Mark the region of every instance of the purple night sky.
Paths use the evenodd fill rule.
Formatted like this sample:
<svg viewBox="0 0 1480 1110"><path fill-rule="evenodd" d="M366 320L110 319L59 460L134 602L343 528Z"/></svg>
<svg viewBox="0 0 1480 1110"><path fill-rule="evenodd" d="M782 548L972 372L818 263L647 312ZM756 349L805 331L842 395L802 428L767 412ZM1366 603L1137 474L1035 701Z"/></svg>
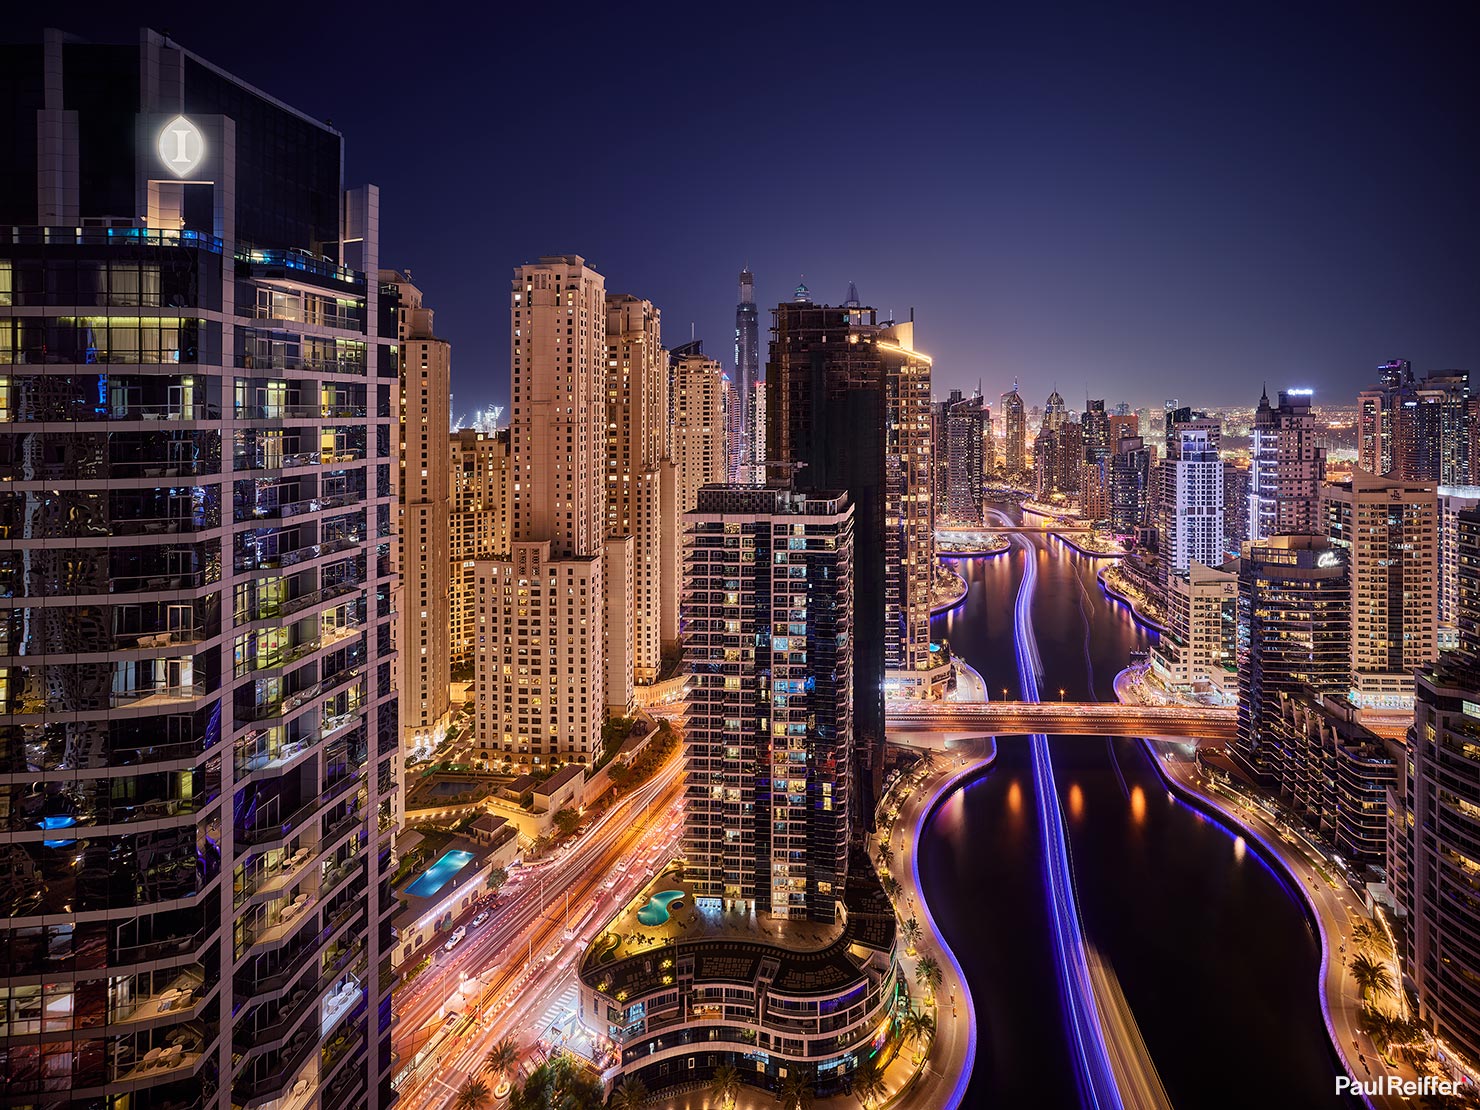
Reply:
<svg viewBox="0 0 1480 1110"><path fill-rule="evenodd" d="M1417 370L1480 367L1480 206L1476 206L1480 81L1463 7L996 5L979 9L768 4L682 5L488 5L469 17L462 6L299 6L280 18L233 5L55 5L10 23L6 35L31 37L45 23L97 40L130 39L141 21L308 113L333 119L348 139L347 179L381 185L383 262L412 269L454 350L455 408L464 412L507 396L509 270L543 253L584 253L612 289L657 302L670 345L696 334L729 365L737 271L749 263L763 310L805 279L816 300L841 301L849 280L882 312L916 313L918 345L936 358L937 392L982 381L993 398L1019 376L1031 405L1056 384L1075 408L1090 394L1140 404L1175 395L1194 404L1254 403L1261 383L1315 386L1318 399L1346 402L1386 358L1409 357Z"/></svg>

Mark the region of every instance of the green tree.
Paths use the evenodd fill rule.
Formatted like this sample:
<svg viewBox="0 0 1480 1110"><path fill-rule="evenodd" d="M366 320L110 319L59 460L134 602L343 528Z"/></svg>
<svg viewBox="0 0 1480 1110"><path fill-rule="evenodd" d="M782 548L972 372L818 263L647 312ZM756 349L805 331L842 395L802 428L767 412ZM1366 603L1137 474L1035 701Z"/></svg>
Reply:
<svg viewBox="0 0 1480 1110"><path fill-rule="evenodd" d="M521 1054L518 1045L511 1037L505 1037L496 1043L486 1056L486 1063L491 1070L498 1074L501 1080L507 1080L510 1073L518 1063Z"/></svg>
<svg viewBox="0 0 1480 1110"><path fill-rule="evenodd" d="M900 931L906 942L908 953L913 954L915 950L915 946L921 935L921 927L917 919L913 916L902 923Z"/></svg>
<svg viewBox="0 0 1480 1110"><path fill-rule="evenodd" d="M932 955L925 955L918 961L915 971L916 981L926 989L927 995L927 1003L933 1003L933 995L942 983L943 975L938 961Z"/></svg>
<svg viewBox="0 0 1480 1110"><path fill-rule="evenodd" d="M461 1088L454 1103L458 1110L479 1110L487 1104L490 1096L490 1091L487 1084L482 1079L472 1078Z"/></svg>
<svg viewBox="0 0 1480 1110"><path fill-rule="evenodd" d="M934 1018L929 1014L911 1008L905 1012L902 1022L902 1033L913 1042L916 1055L923 1054L926 1046L935 1033L936 1025Z"/></svg>
<svg viewBox="0 0 1480 1110"><path fill-rule="evenodd" d="M613 1110L644 1110L651 1098L644 1083L638 1077L625 1077L613 1093L611 1104Z"/></svg>
<svg viewBox="0 0 1480 1110"><path fill-rule="evenodd" d="M792 1071L781 1084L780 1097L781 1110L810 1110L816 1097L809 1076L799 1071Z"/></svg>
<svg viewBox="0 0 1480 1110"><path fill-rule="evenodd" d="M886 1090L883 1072L876 1057L866 1057L860 1060L851 1077L852 1091L865 1107L869 1107L882 1098Z"/></svg>
<svg viewBox="0 0 1480 1110"><path fill-rule="evenodd" d="M881 887L891 899L897 898L901 891L902 887L898 880L891 874L885 874L881 880Z"/></svg>
<svg viewBox="0 0 1480 1110"><path fill-rule="evenodd" d="M553 818L554 823L561 836L568 837L574 833L580 824L582 819L580 813L573 808L565 807L556 812Z"/></svg>
<svg viewBox="0 0 1480 1110"><path fill-rule="evenodd" d="M738 1070L729 1064L720 1066L716 1071L711 1084L710 1090L717 1103L726 1110L732 1110L740 1094L741 1088L741 1080Z"/></svg>
<svg viewBox="0 0 1480 1110"><path fill-rule="evenodd" d="M494 867L490 871L487 877L486 882L487 889L496 893L508 880L508 873L503 867Z"/></svg>
<svg viewBox="0 0 1480 1110"><path fill-rule="evenodd" d="M1349 966L1355 980L1364 999L1371 994L1391 994L1393 989L1392 979L1386 966L1362 952L1354 957Z"/></svg>
<svg viewBox="0 0 1480 1110"><path fill-rule="evenodd" d="M601 1083L593 1073L564 1051L553 1056L534 1070L521 1087L516 1088L511 1095L510 1110L600 1110L604 1102Z"/></svg>
<svg viewBox="0 0 1480 1110"><path fill-rule="evenodd" d="M891 864L894 857L894 849L887 841L880 844L877 851L877 859L881 869L887 869Z"/></svg>

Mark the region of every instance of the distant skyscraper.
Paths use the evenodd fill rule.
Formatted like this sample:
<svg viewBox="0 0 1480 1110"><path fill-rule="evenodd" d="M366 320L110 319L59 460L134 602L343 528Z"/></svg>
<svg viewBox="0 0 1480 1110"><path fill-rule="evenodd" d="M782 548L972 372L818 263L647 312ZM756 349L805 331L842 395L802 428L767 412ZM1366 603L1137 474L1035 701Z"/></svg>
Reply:
<svg viewBox="0 0 1480 1110"><path fill-rule="evenodd" d="M1224 507L1225 553L1230 556L1237 556L1244 541L1248 539L1250 470L1247 466L1240 466L1225 462L1224 471Z"/></svg>
<svg viewBox="0 0 1480 1110"><path fill-rule="evenodd" d="M1274 789L1290 790L1300 762L1280 744L1280 698L1308 691L1316 695L1345 694L1351 676L1350 574L1341 550L1324 536L1284 535L1253 542L1249 556L1239 561L1239 612L1248 652L1239 663L1238 736L1233 750Z"/></svg>
<svg viewBox="0 0 1480 1110"><path fill-rule="evenodd" d="M0 335L1 568L5 794L0 1101L18 1107L214 1109L295 1104L380 1110L395 1103L390 1042L393 841L402 818L394 620L398 377L394 303L380 290L378 191L344 188L341 134L150 30L117 45L48 32L0 48L8 111L0 204ZM427 441L445 444L446 415Z"/></svg>
<svg viewBox="0 0 1480 1110"><path fill-rule="evenodd" d="M1309 390L1289 390L1278 393L1278 406L1271 406L1266 391L1261 397L1252 429L1249 539L1263 540L1280 535L1309 535L1323 533L1320 504L1320 485L1325 475L1325 451L1317 440Z"/></svg>
<svg viewBox="0 0 1480 1110"><path fill-rule="evenodd" d="M1027 464L1026 443L1026 422L1024 404L1015 383L1013 389L1001 396L1001 407L1004 425L1004 446L1003 467L1006 475L1011 479L1022 475Z"/></svg>
<svg viewBox="0 0 1480 1110"><path fill-rule="evenodd" d="M600 745L600 732L608 702L605 630L607 606L629 605L632 539L607 539L607 381L605 279L578 256L553 256L516 268L510 291L512 392L510 553L477 565L480 636L477 657L477 734L480 742L518 766L547 767L555 763L588 763ZM610 583L605 566L610 546L613 569Z"/></svg>
<svg viewBox="0 0 1480 1110"><path fill-rule="evenodd" d="M1327 533L1332 542L1344 550L1351 576L1351 700L1363 709L1413 711L1413 670L1431 664L1437 656L1436 626L1439 590L1434 580L1438 559L1438 501L1434 486L1372 476L1358 469L1349 481L1323 487Z"/></svg>
<svg viewBox="0 0 1480 1110"><path fill-rule="evenodd" d="M1459 610L1458 600L1459 578L1459 513L1480 506L1480 487L1475 486L1439 487L1437 588L1440 648L1445 651L1446 641L1454 637Z"/></svg>
<svg viewBox="0 0 1480 1110"><path fill-rule="evenodd" d="M983 448L986 425L990 415L981 396L948 402L944 427L946 464L945 499L946 514L952 519L960 523L981 524L983 511Z"/></svg>
<svg viewBox="0 0 1480 1110"><path fill-rule="evenodd" d="M445 432L450 418L450 344L433 333L433 311L423 306L422 291L397 271L382 270L378 276L388 304L395 306L400 356L399 565L402 578L402 599L397 615L400 662L400 712L403 743L408 749L440 742L450 718L450 553L450 459Z"/></svg>
<svg viewBox="0 0 1480 1110"><path fill-rule="evenodd" d="M1119 439L1110 461L1109 493L1110 503L1109 514L1112 531L1119 536L1133 536L1146 522L1151 456L1151 451L1140 436L1132 436Z"/></svg>
<svg viewBox="0 0 1480 1110"><path fill-rule="evenodd" d="M741 271L739 279L739 299L736 310L734 365L736 398L738 403L737 422L739 442L733 450L737 456L737 475L734 480L750 482L749 468L764 460L763 454L757 458L752 433L754 418L752 403L759 377L759 334L758 307L755 301L753 273L747 268Z"/></svg>
<svg viewBox="0 0 1480 1110"><path fill-rule="evenodd" d="M688 873L699 896L778 917L834 922L847 876L852 770L853 510L846 494L734 486L707 486L684 519L686 539L684 669L692 677L685 734L688 773L685 839Z"/></svg>
<svg viewBox="0 0 1480 1110"><path fill-rule="evenodd" d="M751 453L751 464L748 473L742 476L743 483L763 486L766 481L765 460L767 456L766 435L766 393L764 381L757 379L753 385L749 410L750 424L748 438L748 443Z"/></svg>
<svg viewBox="0 0 1480 1110"><path fill-rule="evenodd" d="M1186 573L1194 562L1211 567L1221 564L1224 547L1224 465L1220 454L1221 424L1215 419L1201 419L1176 423L1171 432L1171 452L1159 467L1163 482L1158 531L1162 566L1167 577Z"/></svg>

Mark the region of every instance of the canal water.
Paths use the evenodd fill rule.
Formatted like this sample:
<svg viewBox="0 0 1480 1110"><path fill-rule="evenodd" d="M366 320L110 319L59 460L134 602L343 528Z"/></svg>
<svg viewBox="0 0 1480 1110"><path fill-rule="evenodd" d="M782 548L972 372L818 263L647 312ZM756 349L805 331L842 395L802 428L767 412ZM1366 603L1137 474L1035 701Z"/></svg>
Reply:
<svg viewBox="0 0 1480 1110"><path fill-rule="evenodd" d="M1324 1031L1317 992L1319 945L1287 882L1227 828L1169 797L1141 741L1100 737L1052 738L1058 796L1068 825L1075 880L1087 940L1114 973L1174 1107L1335 1107L1336 1064ZM924 893L969 982L978 1019L977 1057L964 1107L1078 1107L1052 951L1031 759L1026 738L1003 737L995 766L943 802L925 831L919 862ZM1098 585L1093 562L1049 536L1032 536L1038 578L1032 612L1043 668L1042 699L1114 701L1113 680L1133 650L1145 650L1150 635ZM1019 697L1013 633L1013 604L1027 553L1017 547L999 557L955 562L970 587L964 604L936 619L933 632L982 673L992 697Z"/></svg>

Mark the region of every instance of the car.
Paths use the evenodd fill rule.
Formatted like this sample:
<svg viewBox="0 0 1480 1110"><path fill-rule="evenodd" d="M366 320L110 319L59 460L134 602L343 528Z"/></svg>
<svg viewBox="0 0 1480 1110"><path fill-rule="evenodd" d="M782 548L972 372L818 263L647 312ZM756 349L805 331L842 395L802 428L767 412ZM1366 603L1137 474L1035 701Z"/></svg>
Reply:
<svg viewBox="0 0 1480 1110"><path fill-rule="evenodd" d="M457 946L466 936L466 927L460 926L451 934L451 936L444 946L444 951L449 952L453 951Z"/></svg>
<svg viewBox="0 0 1480 1110"><path fill-rule="evenodd" d="M488 911L483 911L476 915L471 922L471 926L475 928L480 926L486 922L489 916Z"/></svg>

